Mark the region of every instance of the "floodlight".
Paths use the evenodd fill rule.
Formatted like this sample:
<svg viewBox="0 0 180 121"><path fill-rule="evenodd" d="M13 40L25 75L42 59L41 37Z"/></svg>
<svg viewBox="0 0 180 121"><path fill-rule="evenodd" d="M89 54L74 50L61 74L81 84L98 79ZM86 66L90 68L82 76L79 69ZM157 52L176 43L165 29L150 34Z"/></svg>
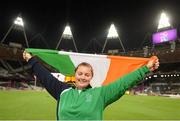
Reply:
<svg viewBox="0 0 180 121"><path fill-rule="evenodd" d="M24 27L24 23L22 18L21 15L18 15L17 17L12 24L5 35L1 41L1 43L3 43L11 31L12 29L19 30L23 31L24 36L27 48L28 47L29 47L28 41L27 38ZM18 45L14 43L10 43L10 45L15 46L21 48L21 45Z"/></svg>
<svg viewBox="0 0 180 121"><path fill-rule="evenodd" d="M159 22L158 29L167 28L165 27L170 27L172 25L170 25L168 16L163 12L162 11Z"/></svg>
<svg viewBox="0 0 180 121"><path fill-rule="evenodd" d="M111 24L110 29L109 27L109 31L107 37L108 38L118 38L118 34L114 25L115 24Z"/></svg>
<svg viewBox="0 0 180 121"><path fill-rule="evenodd" d="M15 19L14 23L15 25L22 26L23 28L24 24L21 16L20 18L19 16Z"/></svg>
<svg viewBox="0 0 180 121"><path fill-rule="evenodd" d="M104 44L101 52L103 53L108 40L109 39L118 39L122 47L124 52L125 52L125 49L121 40L120 37L119 37L115 27L114 24L110 24L112 25L110 26L108 34Z"/></svg>
<svg viewBox="0 0 180 121"><path fill-rule="evenodd" d="M71 29L69 25L66 25L66 26L62 35L60 38L60 40L58 42L56 46L56 48L57 50L63 38L64 39L72 39L73 41L73 42L76 52L78 52L75 42L75 41L72 34Z"/></svg>
<svg viewBox="0 0 180 121"><path fill-rule="evenodd" d="M65 28L62 36L64 37L62 38L71 39L72 37L72 33L70 28L71 27L67 25Z"/></svg>

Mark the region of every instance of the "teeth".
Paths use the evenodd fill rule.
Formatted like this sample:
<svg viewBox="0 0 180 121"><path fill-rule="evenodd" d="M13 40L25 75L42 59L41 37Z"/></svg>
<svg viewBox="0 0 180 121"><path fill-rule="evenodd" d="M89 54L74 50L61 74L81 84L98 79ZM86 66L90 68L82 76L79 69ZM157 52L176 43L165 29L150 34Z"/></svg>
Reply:
<svg viewBox="0 0 180 121"><path fill-rule="evenodd" d="M81 82L88 82L85 80L78 80Z"/></svg>

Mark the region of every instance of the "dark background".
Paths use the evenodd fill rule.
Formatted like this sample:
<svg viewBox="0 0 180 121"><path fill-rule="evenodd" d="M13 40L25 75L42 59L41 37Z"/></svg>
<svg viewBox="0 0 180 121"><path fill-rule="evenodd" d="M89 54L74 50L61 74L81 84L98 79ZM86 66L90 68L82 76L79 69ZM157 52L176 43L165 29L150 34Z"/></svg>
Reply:
<svg viewBox="0 0 180 121"><path fill-rule="evenodd" d="M115 1L111 0L102 2L97 0L96 1L90 0L60 0L58 1L10 1L4 1L0 8L0 16L1 20L0 27L0 40L4 36L15 19L20 12L22 16L25 24L25 29L27 36L27 38L30 43L32 47L47 48L55 49L57 43L60 38L66 24L69 23L78 49L79 51L83 51L88 48L88 45L91 49L102 48L103 44L105 40L111 23L113 22L115 25L126 50L132 50L137 49L142 47L144 41L150 41L151 34L157 31L157 27L160 15L163 9L167 13L170 19L170 23L179 30L180 22L180 0L123 0ZM43 38L44 41L38 42L37 37L35 41L32 39L38 36L41 40ZM92 45L89 44L90 41Z"/></svg>

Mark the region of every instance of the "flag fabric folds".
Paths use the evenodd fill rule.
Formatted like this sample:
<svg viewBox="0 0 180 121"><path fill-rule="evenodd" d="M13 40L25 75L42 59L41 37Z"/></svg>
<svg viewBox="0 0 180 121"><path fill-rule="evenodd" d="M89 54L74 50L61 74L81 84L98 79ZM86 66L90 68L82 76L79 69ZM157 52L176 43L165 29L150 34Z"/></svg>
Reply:
<svg viewBox="0 0 180 121"><path fill-rule="evenodd" d="M134 57L118 56L105 55L95 54L80 53L70 52L60 51L56 50L40 49L27 48L26 51L32 53L32 54L37 56L47 64L59 71L59 73L63 74L65 79L60 81L74 80L74 71L75 67L82 62L86 62L92 65L94 73L93 79L91 81L91 85L92 87L96 87L104 85L106 85L127 74L139 68L147 63L151 58Z"/></svg>

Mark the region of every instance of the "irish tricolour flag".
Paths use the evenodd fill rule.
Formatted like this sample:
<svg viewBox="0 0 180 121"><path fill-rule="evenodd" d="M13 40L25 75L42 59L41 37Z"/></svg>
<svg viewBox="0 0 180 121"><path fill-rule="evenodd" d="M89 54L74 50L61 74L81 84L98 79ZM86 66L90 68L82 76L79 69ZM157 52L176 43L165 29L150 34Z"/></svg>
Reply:
<svg viewBox="0 0 180 121"><path fill-rule="evenodd" d="M27 51L32 53L32 54L37 56L47 64L59 71L59 73L60 73L64 75L64 79L60 79L65 82L68 77L74 77L74 70L77 65L82 62L86 62L92 65L94 72L94 76L91 82L91 86L94 87L105 85L110 83L121 77L126 74L129 73L142 66L145 65L150 58L131 57L119 56L104 55L94 54L81 53L69 52L53 50L41 49L32 49L28 48Z"/></svg>

